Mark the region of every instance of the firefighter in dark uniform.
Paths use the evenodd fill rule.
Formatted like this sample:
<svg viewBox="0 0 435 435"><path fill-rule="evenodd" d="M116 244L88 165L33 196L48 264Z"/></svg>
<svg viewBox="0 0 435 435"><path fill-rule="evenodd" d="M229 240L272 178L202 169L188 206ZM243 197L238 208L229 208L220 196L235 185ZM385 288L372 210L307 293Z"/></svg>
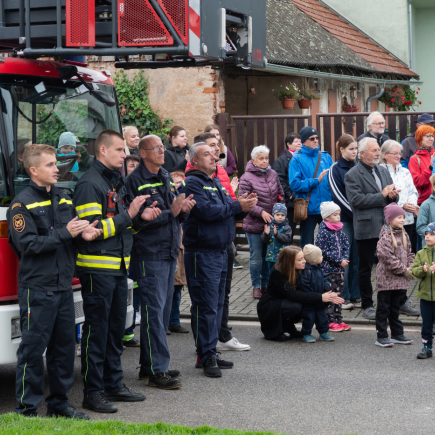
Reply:
<svg viewBox="0 0 435 435"><path fill-rule="evenodd" d="M196 168L186 172L186 177L179 190L187 196L194 195L196 204L183 224L183 242L185 250L184 256L186 277L188 288L192 303L191 309L193 332L198 355L205 375L209 377L222 377L220 367L227 368L232 364L216 357L216 348L220 329L225 293L225 288L227 272L227 246L234 240L236 220L242 220L258 201L255 194L241 196L238 201L233 201L225 189L217 178L210 178L216 170L216 163L213 151L204 141L191 146L189 150L189 158L191 165Z"/></svg>
<svg viewBox="0 0 435 435"><path fill-rule="evenodd" d="M84 383L84 394L83 407L97 412L112 413L117 411L117 407L110 402L117 401L133 402L145 400L145 395L133 392L122 383L123 373L121 363L121 357L123 349L122 340L125 328L128 290L127 281L127 272L130 261L130 253L133 242L132 229L135 225L133 219L140 221L142 227L161 213L158 208L146 207L140 216L136 216L140 208L148 197L144 195L133 199L128 209L124 204L126 192L123 178L120 171L125 158L123 136L112 130L104 130L98 137L94 145L95 159L91 167L77 183L74 194L74 204L80 218L90 222L99 221L97 227L103 230L102 234L95 240L79 251L76 263L78 276L81 282L85 320L82 333L81 352L82 372Z"/></svg>
<svg viewBox="0 0 435 435"><path fill-rule="evenodd" d="M163 168L164 160L164 147L160 138L154 135L150 135L141 139L139 146L141 157L140 165L127 177L126 186L131 198L141 195L149 195L148 203L155 201L162 214L152 222L148 223L145 228L134 236L131 267L138 284L141 298L141 315L140 366L139 380L149 380L149 386L165 389L181 388L180 371L169 369L170 358L166 333L168 328L173 296L175 275L181 239L181 224L195 204L193 199L177 192L170 173Z"/></svg>
<svg viewBox="0 0 435 435"><path fill-rule="evenodd" d="M96 238L102 232L86 221L78 220L72 201L61 189L56 187L57 175L55 148L47 145L31 145L24 151L24 166L31 179L29 186L15 197L7 212L7 219L9 227L8 237L10 245L20 259L18 279L19 285L18 291L22 337L17 356L16 381L16 398L18 403L14 412L28 416L37 416L37 409L44 396L44 367L43 354L46 348L46 362L51 395L46 398L48 416L63 416L68 418L89 419L86 414L76 411L69 402L66 394L73 384L74 376L75 338L74 331L75 318L73 292L71 284L74 272L74 246L86 246L87 242Z"/></svg>

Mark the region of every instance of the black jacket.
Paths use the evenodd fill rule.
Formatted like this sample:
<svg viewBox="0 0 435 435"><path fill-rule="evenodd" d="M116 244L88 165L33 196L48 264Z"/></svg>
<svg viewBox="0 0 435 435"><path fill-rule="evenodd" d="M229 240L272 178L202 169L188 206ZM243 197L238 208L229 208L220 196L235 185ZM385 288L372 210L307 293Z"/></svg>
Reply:
<svg viewBox="0 0 435 435"><path fill-rule="evenodd" d="M367 132L361 135L357 138L357 142L367 137L373 138L377 140L380 147L381 147L384 142L391 139L390 138L390 137L384 134L383 133L380 137L376 137L368 131Z"/></svg>
<svg viewBox="0 0 435 435"><path fill-rule="evenodd" d="M285 201L287 208L293 208L293 200L295 196L294 192L290 189L289 176L289 165L293 155L289 150L287 150L277 158L273 164L273 168L277 173L279 177L280 183L284 191L285 197Z"/></svg>
<svg viewBox="0 0 435 435"><path fill-rule="evenodd" d="M161 166L165 169L170 173L174 171L178 171L185 172L187 164L186 153L189 149L188 143L184 148L177 147L179 146L174 147L170 140L166 143L166 149L164 155L164 159L165 163Z"/></svg>
<svg viewBox="0 0 435 435"><path fill-rule="evenodd" d="M261 325L261 329L266 339L274 338L283 333L281 310L281 301L286 300L302 304L317 304L322 302L322 298L320 294L312 293L306 293L296 289L289 284L287 278L280 272L273 268L270 274L269 280L266 291L262 295L260 300L257 305L257 312Z"/></svg>
<svg viewBox="0 0 435 435"><path fill-rule="evenodd" d="M133 242L132 229L132 221L123 203L126 195L124 180L119 170L110 170L99 161L94 159L91 167L77 182L74 194L74 204L81 219L86 219L91 222L99 221L96 227L103 230L103 234L83 248L79 252L76 264L78 274L86 273L105 274L109 273L116 276L126 275L130 260L130 254ZM113 210L114 217L107 217L108 209L108 193L114 191L118 192L118 199Z"/></svg>
<svg viewBox="0 0 435 435"><path fill-rule="evenodd" d="M297 280L297 285L298 289L304 292L311 293L323 294L326 287L330 287L330 284L325 275L320 265L311 265L306 263L305 269L302 271Z"/></svg>
<svg viewBox="0 0 435 435"><path fill-rule="evenodd" d="M408 165L408 162L411 156L414 155L417 148L417 146L415 138L415 132L411 133L409 133L405 138L402 143L403 149L403 153L401 159L401 161L406 161Z"/></svg>
<svg viewBox="0 0 435 435"><path fill-rule="evenodd" d="M140 195L150 195L145 204L140 211L135 219L135 226L143 227L144 223L146 227L134 236L132 255L134 259L152 260L177 259L179 251L181 239L181 228L180 224L185 220L188 215L181 212L176 218L170 208L175 197L179 196L169 172L161 167L157 175L152 174L146 167L141 159L139 166L126 178L126 187L130 200ZM154 201L158 202L157 206L162 212L156 219L148 223L144 222L139 216L146 206L150 206Z"/></svg>
<svg viewBox="0 0 435 435"><path fill-rule="evenodd" d="M18 278L19 286L39 291L66 291L72 289L71 284L74 272L74 245L84 246L88 243L79 236L73 238L65 226L77 215L71 199L60 189L55 186L51 186L51 191L47 192L46 187L36 185L32 180L29 186L15 197L7 212L8 229L8 240L12 248L20 259Z"/></svg>

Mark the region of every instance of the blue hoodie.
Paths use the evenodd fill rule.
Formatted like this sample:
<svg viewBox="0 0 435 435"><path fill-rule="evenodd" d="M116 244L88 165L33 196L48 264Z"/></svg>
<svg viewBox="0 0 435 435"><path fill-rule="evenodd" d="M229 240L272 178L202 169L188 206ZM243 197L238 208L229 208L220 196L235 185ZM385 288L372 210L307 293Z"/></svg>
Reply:
<svg viewBox="0 0 435 435"><path fill-rule="evenodd" d="M289 166L289 177L290 189L296 193L296 198L302 198L306 199L308 192L313 188L310 199L308 210L308 215L316 215L320 214L320 203L332 200L331 193L329 185L328 176L324 177L320 184L318 180L318 177L322 171L331 167L333 163L331 156L326 152L322 151L320 165L315 179L312 178L316 167L318 156L319 148L313 149L302 146L301 150L294 154Z"/></svg>

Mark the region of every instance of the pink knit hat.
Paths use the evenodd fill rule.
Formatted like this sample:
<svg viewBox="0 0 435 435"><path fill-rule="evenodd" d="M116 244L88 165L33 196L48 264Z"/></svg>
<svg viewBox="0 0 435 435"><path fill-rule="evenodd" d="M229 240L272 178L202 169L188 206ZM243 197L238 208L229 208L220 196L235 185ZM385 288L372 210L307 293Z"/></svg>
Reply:
<svg viewBox="0 0 435 435"><path fill-rule="evenodd" d="M384 208L384 213L386 221L388 225L397 217L402 215L405 216L405 211L395 203L390 204Z"/></svg>

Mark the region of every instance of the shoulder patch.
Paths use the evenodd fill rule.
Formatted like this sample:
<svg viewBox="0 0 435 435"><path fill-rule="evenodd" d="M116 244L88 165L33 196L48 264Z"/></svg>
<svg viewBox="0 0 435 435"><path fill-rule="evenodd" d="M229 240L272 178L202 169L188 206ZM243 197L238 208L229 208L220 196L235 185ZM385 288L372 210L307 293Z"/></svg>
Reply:
<svg viewBox="0 0 435 435"><path fill-rule="evenodd" d="M16 203L12 205L11 210L12 210L17 207L22 207L21 203Z"/></svg>
<svg viewBox="0 0 435 435"><path fill-rule="evenodd" d="M13 228L18 232L22 232L25 228L25 220L23 216L24 215L18 214L13 217Z"/></svg>

